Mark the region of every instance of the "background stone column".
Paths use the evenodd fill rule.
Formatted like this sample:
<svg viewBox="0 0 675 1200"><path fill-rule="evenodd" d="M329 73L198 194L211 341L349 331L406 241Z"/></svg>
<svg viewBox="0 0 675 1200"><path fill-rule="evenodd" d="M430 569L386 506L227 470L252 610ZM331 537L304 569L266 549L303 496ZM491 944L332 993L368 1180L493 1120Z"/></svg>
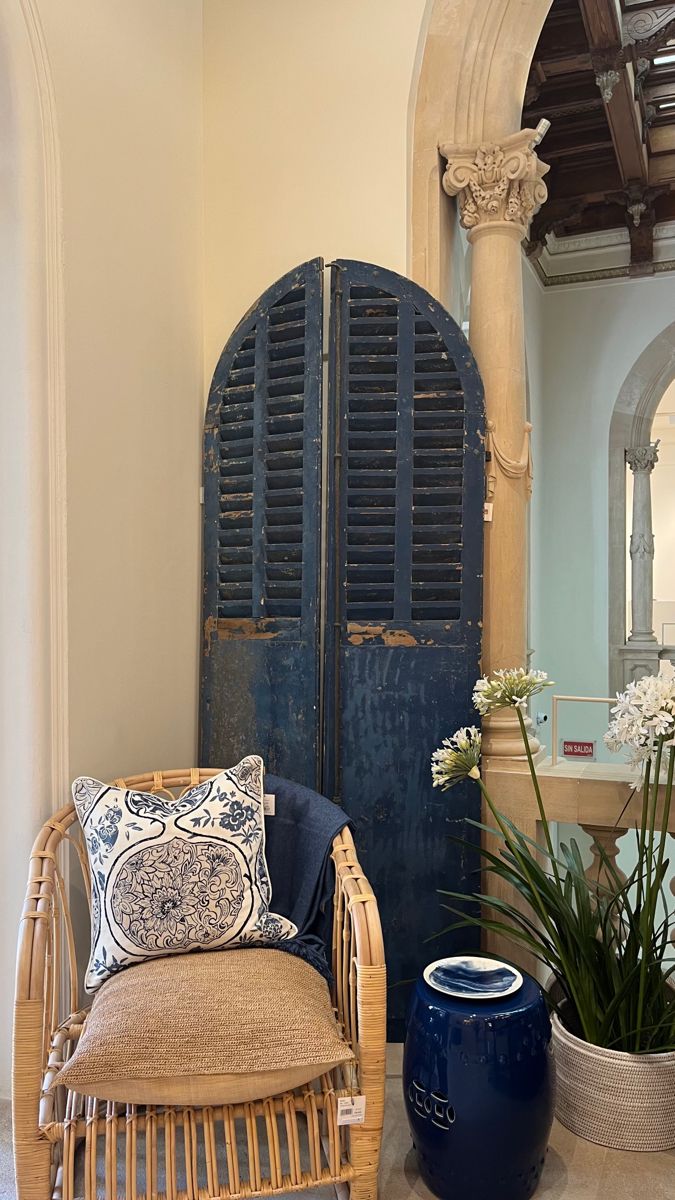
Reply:
<svg viewBox="0 0 675 1200"><path fill-rule="evenodd" d="M470 324L470 340L483 380L486 400L488 465L486 498L490 507L485 527L483 669L487 674L499 667L526 666L527 560L527 504L531 491L530 426L526 424L526 378L521 244L533 216L548 196L542 176L549 170L532 149L541 140L536 130L522 130L502 140L500 144L467 147L444 144L439 148L447 163L442 185L449 195L458 197L460 217L473 247ZM516 757L524 753L516 716L508 711L484 721L484 753L495 756ZM531 737L532 749L539 744Z"/></svg>
<svg viewBox="0 0 675 1200"><path fill-rule="evenodd" d="M633 474L632 528L630 542L632 619L629 642L656 642L653 627L653 579L654 539L652 527L651 473L658 460L658 442L644 446L626 449L626 460Z"/></svg>

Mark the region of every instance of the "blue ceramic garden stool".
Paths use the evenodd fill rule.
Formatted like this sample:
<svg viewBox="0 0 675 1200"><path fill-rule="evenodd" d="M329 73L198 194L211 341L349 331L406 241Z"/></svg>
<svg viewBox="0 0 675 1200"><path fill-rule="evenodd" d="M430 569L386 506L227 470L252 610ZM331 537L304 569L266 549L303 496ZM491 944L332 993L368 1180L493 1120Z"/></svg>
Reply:
<svg viewBox="0 0 675 1200"><path fill-rule="evenodd" d="M550 1022L542 992L534 979L494 959L469 956L442 960L428 966L416 985L410 1007L403 1063L403 1082L406 1106L421 1176L432 1192L443 1200L529 1200L540 1180L553 1118L554 1078Z"/></svg>

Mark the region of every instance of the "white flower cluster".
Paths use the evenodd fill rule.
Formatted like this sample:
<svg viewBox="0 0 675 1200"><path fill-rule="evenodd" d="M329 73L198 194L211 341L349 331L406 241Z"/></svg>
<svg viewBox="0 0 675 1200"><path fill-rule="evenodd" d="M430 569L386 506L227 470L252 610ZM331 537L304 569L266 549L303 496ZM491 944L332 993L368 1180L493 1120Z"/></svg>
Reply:
<svg viewBox="0 0 675 1200"><path fill-rule="evenodd" d="M443 745L432 754L432 772L433 786L445 789L468 777L479 780L480 774L478 767L481 753L481 734L477 728L473 726L460 728L451 738L443 739Z"/></svg>
<svg viewBox="0 0 675 1200"><path fill-rule="evenodd" d="M611 710L613 718L603 740L608 748L615 752L627 747L629 753L629 763L640 764L655 754L659 739L668 738L667 745L675 735L675 666L668 661L662 661L658 676L645 676L638 680L630 683L624 692L617 695L617 705Z"/></svg>
<svg viewBox="0 0 675 1200"><path fill-rule="evenodd" d="M495 710L508 707L515 707L525 710L530 697L542 691L545 687L554 685L545 672L536 670L526 670L522 668L496 670L491 678L484 677L476 682L473 694L473 702L480 715L484 716Z"/></svg>

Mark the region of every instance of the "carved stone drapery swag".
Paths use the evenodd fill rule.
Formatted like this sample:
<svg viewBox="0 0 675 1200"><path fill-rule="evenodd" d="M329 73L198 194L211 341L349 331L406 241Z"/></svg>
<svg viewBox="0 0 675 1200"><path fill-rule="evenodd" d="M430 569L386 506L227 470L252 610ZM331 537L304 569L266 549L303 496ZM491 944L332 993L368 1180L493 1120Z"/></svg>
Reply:
<svg viewBox="0 0 675 1200"><path fill-rule="evenodd" d="M495 464L499 465L504 475L511 479L526 476L526 483L528 499L532 496L533 480L533 469L531 449L531 438L532 426L530 422L525 422L523 448L520 458L516 460L507 457L500 448L496 438L496 426L494 420L486 419L486 455L487 501L492 500L495 494L497 479Z"/></svg>

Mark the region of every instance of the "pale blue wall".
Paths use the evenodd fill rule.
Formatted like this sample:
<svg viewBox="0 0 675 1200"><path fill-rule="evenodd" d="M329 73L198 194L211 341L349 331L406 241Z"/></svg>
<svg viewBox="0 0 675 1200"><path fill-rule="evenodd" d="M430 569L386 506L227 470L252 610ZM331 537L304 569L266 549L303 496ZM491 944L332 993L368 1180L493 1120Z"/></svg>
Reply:
<svg viewBox="0 0 675 1200"><path fill-rule="evenodd" d="M535 483L531 519L530 635L535 664L554 678L558 694L608 695L608 440L613 408L624 379L645 347L675 317L675 272L640 280L622 280L542 289L527 265L525 269L526 322L535 462ZM594 738L600 743L606 726L606 710L598 705L566 713L560 735ZM551 698L544 698L538 707L549 712ZM550 740L550 722L543 739Z"/></svg>

